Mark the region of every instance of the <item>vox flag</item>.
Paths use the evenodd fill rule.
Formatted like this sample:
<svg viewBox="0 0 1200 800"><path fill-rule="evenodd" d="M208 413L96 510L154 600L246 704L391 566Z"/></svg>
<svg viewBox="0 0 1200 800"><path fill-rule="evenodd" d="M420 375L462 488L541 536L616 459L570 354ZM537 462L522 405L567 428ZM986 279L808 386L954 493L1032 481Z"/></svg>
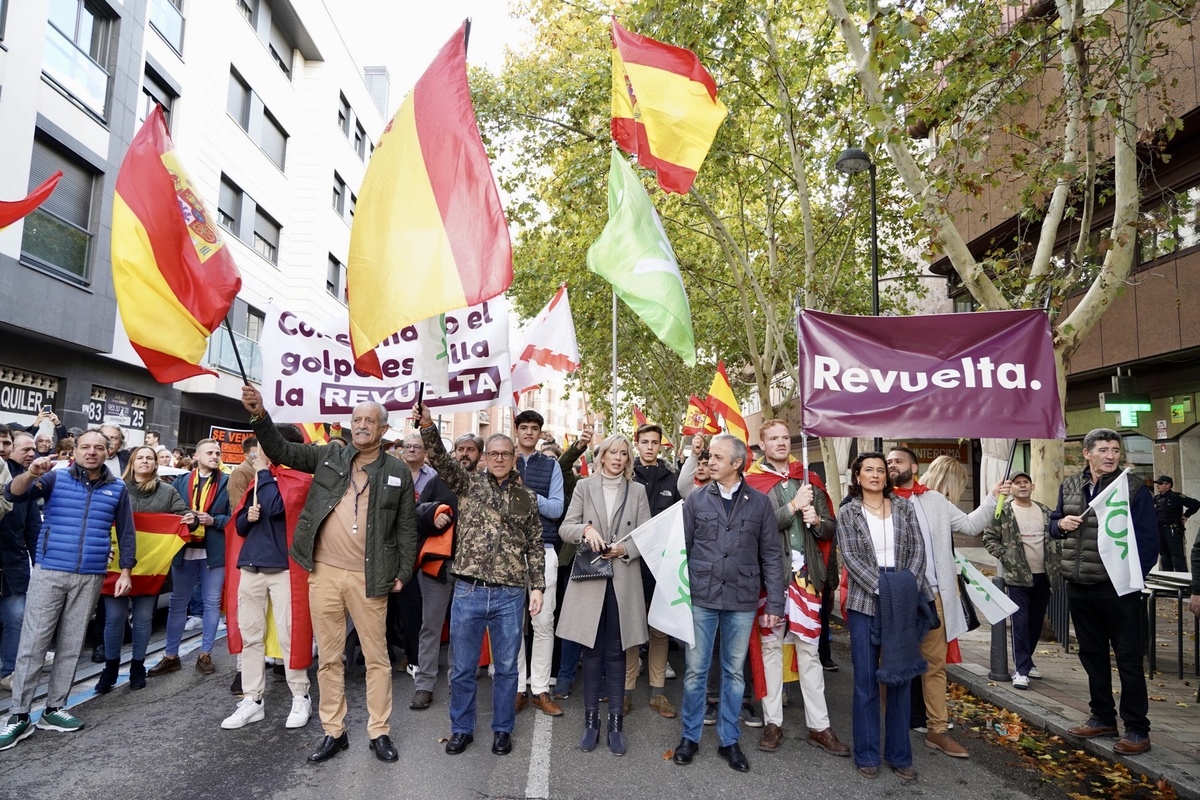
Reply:
<svg viewBox="0 0 1200 800"><path fill-rule="evenodd" d="M177 156L160 107L155 107L133 140L119 170L113 204L111 257L115 292L121 318L130 341L155 379L166 384L202 374L217 374L199 365L206 353L209 335L221 324L241 287L241 277L229 249L225 246L217 224Z"/></svg>
<svg viewBox="0 0 1200 800"><path fill-rule="evenodd" d="M725 369L724 362L720 361L710 389L707 401L709 412L721 414L727 432L748 443L748 436L749 432L738 402L734 394Z"/></svg>
<svg viewBox="0 0 1200 800"><path fill-rule="evenodd" d="M656 171L660 187L665 191L687 194L728 111L718 98L716 84L692 51L628 32L614 20L612 24L612 136L621 148L635 156L641 166Z"/></svg>
<svg viewBox="0 0 1200 800"><path fill-rule="evenodd" d="M50 195L63 175L62 171L57 171L29 193L26 198L16 201L0 201L0 230L1 230L29 214L42 204Z"/></svg>
<svg viewBox="0 0 1200 800"><path fill-rule="evenodd" d="M656 586L648 615L648 622L652 627L688 643L689 647L695 645L688 566L683 519L683 502L680 501L632 531L630 535L641 557L655 577Z"/></svg>
<svg viewBox="0 0 1200 800"><path fill-rule="evenodd" d="M589 249L586 260L589 270L606 279L620 298L643 320L660 341L667 345L690 367L696 364L694 335L688 300L675 255L652 203L636 174L614 147L612 152L608 188L609 221L599 237Z"/></svg>
<svg viewBox="0 0 1200 800"><path fill-rule="evenodd" d="M1127 468L1123 474L1111 482L1108 487L1094 498L1089 505L1096 515L1098 522L1098 548L1103 564L1117 594L1123 595L1142 590L1145 585L1131 510L1128 474L1133 471Z"/></svg>
<svg viewBox="0 0 1200 800"><path fill-rule="evenodd" d="M506 219L473 111L466 72L466 43L469 26L465 22L429 66L382 133L363 179L351 234L347 274L351 343L358 368L378 378L384 377L374 348L405 327L447 312L478 304L503 293L512 282L512 254Z"/></svg>
<svg viewBox="0 0 1200 800"><path fill-rule="evenodd" d="M986 577L964 556L956 552L954 556L956 565L964 580L967 596L979 611L988 621L990 625L995 625L1012 615L1019 608L1008 596Z"/></svg>

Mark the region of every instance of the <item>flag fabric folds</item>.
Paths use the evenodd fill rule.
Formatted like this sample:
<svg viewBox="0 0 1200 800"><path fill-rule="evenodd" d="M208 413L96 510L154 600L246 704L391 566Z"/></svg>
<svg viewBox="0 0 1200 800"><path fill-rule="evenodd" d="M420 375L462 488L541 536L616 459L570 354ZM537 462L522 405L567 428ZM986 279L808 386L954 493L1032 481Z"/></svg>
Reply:
<svg viewBox="0 0 1200 800"><path fill-rule="evenodd" d="M177 156L160 107L155 107L134 139L119 169L113 203L111 258L115 293L123 325L132 345L157 381L169 384L195 375L216 373L199 365L206 353L209 335L222 323L242 284L233 256L224 243L217 224Z"/></svg>
<svg viewBox="0 0 1200 800"><path fill-rule="evenodd" d="M723 420L726 431L745 442L749 441L746 423L729 381L723 360L718 365L708 396L708 407L711 412L719 413Z"/></svg>
<svg viewBox="0 0 1200 800"><path fill-rule="evenodd" d="M635 436L637 428L643 425L650 424L650 421L638 406L634 405L633 409L635 428ZM664 434L661 438L661 447L673 447L673 445Z"/></svg>
<svg viewBox="0 0 1200 800"><path fill-rule="evenodd" d="M512 384L514 393L518 394L536 387L552 377L571 373L578 369L580 362L575 328L569 302L567 287L564 283L535 319L521 334L523 342L513 349L513 353L518 354L512 368Z"/></svg>
<svg viewBox="0 0 1200 800"><path fill-rule="evenodd" d="M175 514L135 512L133 516L136 535L135 544L137 561L131 572L131 596L155 595L160 593L175 556L191 538L187 527L180 516ZM103 594L113 595L120 572L119 564L120 554L114 529L112 540L112 558L109 563L102 589Z"/></svg>
<svg viewBox="0 0 1200 800"><path fill-rule="evenodd" d="M682 429L682 434L692 436L699 434L712 435L722 431L713 418L709 409L707 399L701 400L693 393L689 398L689 402Z"/></svg>
<svg viewBox="0 0 1200 800"><path fill-rule="evenodd" d="M1131 510L1128 474L1133 470L1127 469L1090 502L1089 506L1096 514L1098 522L1098 550L1106 571L1117 594L1122 596L1143 589L1145 585Z"/></svg>
<svg viewBox="0 0 1200 800"><path fill-rule="evenodd" d="M688 566L683 521L683 502L679 501L647 522L632 531L630 535L637 547L642 559L655 577L656 585L648 614L649 625L692 646L695 645L690 589L688 579Z"/></svg>
<svg viewBox="0 0 1200 800"><path fill-rule="evenodd" d="M347 274L350 337L358 368L379 378L383 376L374 348L401 329L439 314L477 304L503 293L512 282L512 255L507 223L473 111L466 72L466 37L469 29L466 23L449 40L410 92L380 137L362 183L351 233Z"/></svg>
<svg viewBox="0 0 1200 800"><path fill-rule="evenodd" d="M728 111L717 97L716 84L692 51L628 32L614 20L612 26L612 136L621 148L636 156L640 166L656 171L660 187L665 191L687 194Z"/></svg>
<svg viewBox="0 0 1200 800"><path fill-rule="evenodd" d="M26 198L16 201L0 201L0 231L29 214L42 204L50 195L63 175L62 171L57 171L29 193Z"/></svg>
<svg viewBox="0 0 1200 800"><path fill-rule="evenodd" d="M691 367L696 363L695 345L690 308L677 261L659 218L642 184L630 166L613 147L608 188L609 221L599 237L589 249L586 260L589 270L606 279L620 298L642 319L656 336Z"/></svg>
<svg viewBox="0 0 1200 800"><path fill-rule="evenodd" d="M955 551L954 557L956 565L965 582L967 597L973 602L977 609L988 621L990 625L995 625L1011 616L1017 609L1016 604L1001 590L987 578L965 557ZM845 572L842 579L845 581Z"/></svg>

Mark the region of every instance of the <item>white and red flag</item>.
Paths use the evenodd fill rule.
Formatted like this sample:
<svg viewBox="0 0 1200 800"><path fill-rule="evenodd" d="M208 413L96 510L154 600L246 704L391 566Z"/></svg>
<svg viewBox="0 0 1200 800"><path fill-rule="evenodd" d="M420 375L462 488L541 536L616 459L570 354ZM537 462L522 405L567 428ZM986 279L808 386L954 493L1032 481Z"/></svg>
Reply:
<svg viewBox="0 0 1200 800"><path fill-rule="evenodd" d="M523 330L512 352L517 354L512 370L512 383L514 395L535 388L545 381L554 377L568 374L578 369L580 360L574 324L565 282L534 321Z"/></svg>

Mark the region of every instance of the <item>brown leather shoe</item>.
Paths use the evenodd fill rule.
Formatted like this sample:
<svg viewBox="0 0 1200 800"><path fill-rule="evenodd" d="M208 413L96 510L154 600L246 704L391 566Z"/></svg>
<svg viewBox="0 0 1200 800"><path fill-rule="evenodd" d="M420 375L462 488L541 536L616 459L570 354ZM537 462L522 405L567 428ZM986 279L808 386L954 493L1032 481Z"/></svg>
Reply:
<svg viewBox="0 0 1200 800"><path fill-rule="evenodd" d="M969 758L969 752L964 748L952 739L945 733L938 733L928 732L925 738L925 743L927 747L941 752L951 757L958 758Z"/></svg>
<svg viewBox="0 0 1200 800"><path fill-rule="evenodd" d="M893 767L894 772L903 782L915 782L918 777L917 771L912 767L905 767L901 768Z"/></svg>
<svg viewBox="0 0 1200 800"><path fill-rule="evenodd" d="M199 655L196 664L196 670L205 675L211 675L215 673L216 669L209 653L201 653Z"/></svg>
<svg viewBox="0 0 1200 800"><path fill-rule="evenodd" d="M1123 755L1135 755L1147 752L1151 749L1151 742L1148 735L1142 734L1132 734L1127 731L1126 735L1116 742L1113 748L1114 752Z"/></svg>
<svg viewBox="0 0 1200 800"><path fill-rule="evenodd" d="M562 716L564 712L562 708L553 700L548 692L543 692L532 697L529 702L547 715L553 717Z"/></svg>
<svg viewBox="0 0 1200 800"><path fill-rule="evenodd" d="M179 657L165 656L155 665L146 672L149 677L158 677L181 670L181 661Z"/></svg>
<svg viewBox="0 0 1200 800"><path fill-rule="evenodd" d="M858 773L865 778L870 779L876 779L878 775L878 768L876 767L861 766L857 768Z"/></svg>
<svg viewBox="0 0 1200 800"><path fill-rule="evenodd" d="M851 753L850 747L839 740L830 727L820 731L812 729L808 730L807 740L810 745L820 748L833 755L841 757L848 757Z"/></svg>
<svg viewBox="0 0 1200 800"><path fill-rule="evenodd" d="M1118 729L1115 723L1110 724L1106 724L1094 717L1092 717L1082 724L1068 729L1069 734L1082 738L1092 738L1100 736L1117 734Z"/></svg>
<svg viewBox="0 0 1200 800"><path fill-rule="evenodd" d="M529 703L529 697L523 692L518 692L515 700L514 713L520 713Z"/></svg>
<svg viewBox="0 0 1200 800"><path fill-rule="evenodd" d="M672 719L677 717L677 713L673 706L665 694L659 693L651 698L648 705L652 709L663 718Z"/></svg>
<svg viewBox="0 0 1200 800"><path fill-rule="evenodd" d="M769 752L775 752L779 747L783 738L783 732L780 726L773 723L767 723L758 743L758 749Z"/></svg>

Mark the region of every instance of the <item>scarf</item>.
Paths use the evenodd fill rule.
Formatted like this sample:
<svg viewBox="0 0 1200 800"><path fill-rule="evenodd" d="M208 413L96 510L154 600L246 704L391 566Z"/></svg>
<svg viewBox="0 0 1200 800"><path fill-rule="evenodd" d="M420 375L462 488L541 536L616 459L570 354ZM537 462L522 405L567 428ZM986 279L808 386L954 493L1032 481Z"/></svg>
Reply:
<svg viewBox="0 0 1200 800"><path fill-rule="evenodd" d="M906 685L914 678L926 672L928 666L920 651L920 643L930 627L928 606L920 600L917 578L905 568L892 572L880 572L877 613L872 621L872 642L879 645L880 663L875 675L879 683L892 686Z"/></svg>
<svg viewBox="0 0 1200 800"><path fill-rule="evenodd" d="M193 470L189 476L188 485L188 502L193 511L209 513L215 499L216 493L215 488L219 478L218 474L215 470L206 478L200 478L198 470ZM200 525L192 533L193 541L197 542L202 540L205 534L205 526ZM199 481L203 481L202 486L197 486Z"/></svg>
<svg viewBox="0 0 1200 800"><path fill-rule="evenodd" d="M913 495L920 495L930 490L919 482L914 480L912 488L893 487L893 492L898 496L909 500Z"/></svg>

